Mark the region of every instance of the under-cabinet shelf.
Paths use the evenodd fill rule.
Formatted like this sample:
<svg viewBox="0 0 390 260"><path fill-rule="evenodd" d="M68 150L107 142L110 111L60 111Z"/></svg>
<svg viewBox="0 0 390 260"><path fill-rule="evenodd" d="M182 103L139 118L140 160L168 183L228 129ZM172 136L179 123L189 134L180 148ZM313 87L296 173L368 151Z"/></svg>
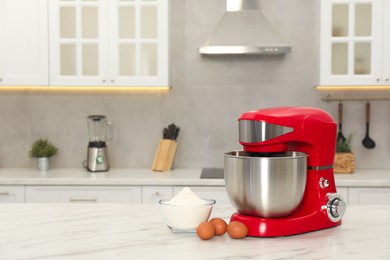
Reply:
<svg viewBox="0 0 390 260"><path fill-rule="evenodd" d="M390 100L390 86L316 86L316 90L320 93L321 100L329 102L336 101L361 101L384 100Z"/></svg>

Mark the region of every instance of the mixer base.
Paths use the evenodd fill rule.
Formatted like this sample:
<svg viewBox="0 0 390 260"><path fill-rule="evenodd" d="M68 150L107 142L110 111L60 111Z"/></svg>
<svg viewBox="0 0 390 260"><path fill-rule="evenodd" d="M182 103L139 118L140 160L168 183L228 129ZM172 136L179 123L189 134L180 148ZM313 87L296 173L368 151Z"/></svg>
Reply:
<svg viewBox="0 0 390 260"><path fill-rule="evenodd" d="M290 216L283 218L263 218L251 216L243 215L238 213L234 213L231 217L231 221L239 221L245 224L248 228L248 236L259 237L271 237L284 236L295 235L314 231L334 227L340 225L342 221L334 222L330 221L328 217L320 211L317 211L312 214L304 216L298 214L294 214Z"/></svg>

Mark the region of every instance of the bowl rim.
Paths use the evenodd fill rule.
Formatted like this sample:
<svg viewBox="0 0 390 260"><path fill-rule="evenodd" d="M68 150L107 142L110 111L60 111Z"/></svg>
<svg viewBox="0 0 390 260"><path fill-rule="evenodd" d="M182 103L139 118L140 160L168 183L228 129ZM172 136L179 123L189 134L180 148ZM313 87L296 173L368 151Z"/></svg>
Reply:
<svg viewBox="0 0 390 260"><path fill-rule="evenodd" d="M180 205L168 203L171 200L169 199L163 199L159 200L159 204L161 205L165 205L177 207L196 207L213 206L216 202L216 200L212 199L208 199L200 198L203 200L207 202L208 203L202 204L190 204Z"/></svg>
<svg viewBox="0 0 390 260"><path fill-rule="evenodd" d="M224 153L224 155L225 157L238 159L265 160L263 159L270 160L279 160L281 159L286 160L290 160L306 158L309 156L305 153L297 151L286 151L289 153L294 154L294 156L277 156L271 157L263 156L265 157L258 156L260 157L249 156L249 155L247 152L242 150L233 150L235 151L231 151ZM248 154L248 155L239 155L241 154Z"/></svg>

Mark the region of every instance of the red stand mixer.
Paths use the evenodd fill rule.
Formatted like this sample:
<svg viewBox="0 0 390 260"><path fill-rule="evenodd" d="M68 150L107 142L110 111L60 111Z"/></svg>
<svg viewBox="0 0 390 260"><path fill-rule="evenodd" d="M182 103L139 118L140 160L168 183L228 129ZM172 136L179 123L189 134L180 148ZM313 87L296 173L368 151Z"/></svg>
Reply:
<svg viewBox="0 0 390 260"><path fill-rule="evenodd" d="M227 193L233 205L239 211L231 216L231 221L237 220L247 225L249 236L269 237L293 235L337 226L341 224L341 219L346 209L346 205L341 196L336 193L333 169L335 150L337 125L329 114L319 109L304 107L277 107L248 112L241 115L239 119L239 141L243 146L243 151L226 152L225 157L224 175Z"/></svg>

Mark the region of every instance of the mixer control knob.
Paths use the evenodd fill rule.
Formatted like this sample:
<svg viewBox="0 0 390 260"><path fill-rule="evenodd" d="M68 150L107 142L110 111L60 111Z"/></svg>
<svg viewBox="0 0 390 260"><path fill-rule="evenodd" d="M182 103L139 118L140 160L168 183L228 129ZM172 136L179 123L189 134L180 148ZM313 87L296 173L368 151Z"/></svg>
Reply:
<svg viewBox="0 0 390 260"><path fill-rule="evenodd" d="M324 189L328 187L329 185L329 181L326 179L322 177L321 176L319 184L322 189Z"/></svg>
<svg viewBox="0 0 390 260"><path fill-rule="evenodd" d="M346 204L341 196L337 194L330 194L329 196L328 194L327 213L329 218L332 222L336 222L340 221L346 210Z"/></svg>

